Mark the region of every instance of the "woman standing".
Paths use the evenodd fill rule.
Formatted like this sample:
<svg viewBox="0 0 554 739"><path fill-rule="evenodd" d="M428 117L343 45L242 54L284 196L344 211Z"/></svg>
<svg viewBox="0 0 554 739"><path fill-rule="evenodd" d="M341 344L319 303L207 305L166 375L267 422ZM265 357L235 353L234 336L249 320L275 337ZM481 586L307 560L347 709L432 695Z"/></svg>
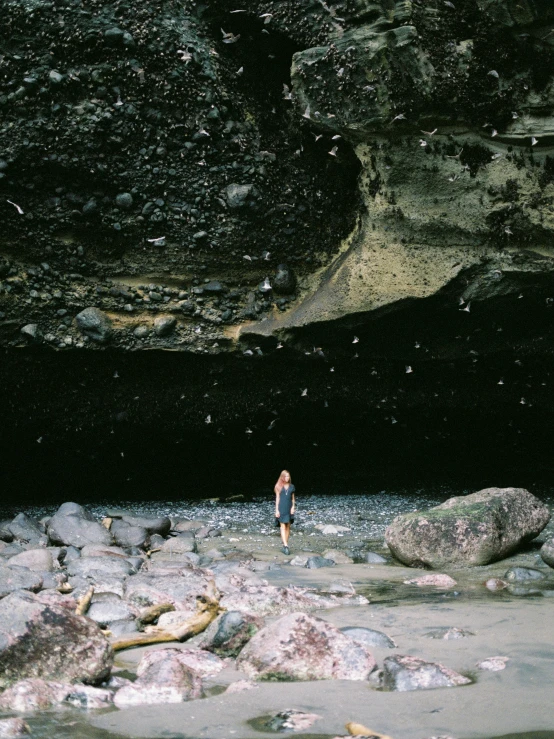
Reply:
<svg viewBox="0 0 554 739"><path fill-rule="evenodd" d="M282 552L286 555L290 555L288 544L290 533L291 518L295 512L295 488L292 484L290 474L287 470L283 470L280 475L274 489L276 495L275 508L275 515L279 520L281 537L283 544Z"/></svg>

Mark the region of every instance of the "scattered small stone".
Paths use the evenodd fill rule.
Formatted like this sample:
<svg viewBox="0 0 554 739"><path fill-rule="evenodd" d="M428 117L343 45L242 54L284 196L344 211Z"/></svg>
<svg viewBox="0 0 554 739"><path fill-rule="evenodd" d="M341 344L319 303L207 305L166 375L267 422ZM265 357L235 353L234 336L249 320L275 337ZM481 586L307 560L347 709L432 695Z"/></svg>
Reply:
<svg viewBox="0 0 554 739"><path fill-rule="evenodd" d="M477 663L476 665L478 669L486 671L500 671L505 669L507 661L509 661L509 657L498 656L494 656Z"/></svg>
<svg viewBox="0 0 554 739"><path fill-rule="evenodd" d="M511 582L525 582L545 579L545 574L535 569L523 567L511 567L504 575L505 579Z"/></svg>
<svg viewBox="0 0 554 739"><path fill-rule="evenodd" d="M471 680L448 668L438 663L429 662L419 658L407 655L395 655L385 659L383 665L383 687L386 689L401 692L417 690L459 686L471 683Z"/></svg>
<svg viewBox="0 0 554 739"><path fill-rule="evenodd" d="M456 581L448 575L442 574L431 574L404 581L404 584L411 585L415 585L420 587L431 586L441 588L450 588L456 586Z"/></svg>
<svg viewBox="0 0 554 739"><path fill-rule="evenodd" d="M434 639L453 640L467 638L475 634L472 632L455 627L437 627L424 634L425 637Z"/></svg>
<svg viewBox="0 0 554 739"><path fill-rule="evenodd" d="M373 647L395 648L397 646L395 642L383 632L363 627L345 627L340 630L346 635L355 641L366 646Z"/></svg>
<svg viewBox="0 0 554 739"><path fill-rule="evenodd" d="M293 709L289 709L278 713L265 724L269 730L282 732L289 731L302 731L311 727L317 720L321 719L321 715L307 713Z"/></svg>
<svg viewBox="0 0 554 739"><path fill-rule="evenodd" d="M489 590L493 592L497 591L502 590L508 587L508 583L498 578L489 578L485 583L485 587Z"/></svg>

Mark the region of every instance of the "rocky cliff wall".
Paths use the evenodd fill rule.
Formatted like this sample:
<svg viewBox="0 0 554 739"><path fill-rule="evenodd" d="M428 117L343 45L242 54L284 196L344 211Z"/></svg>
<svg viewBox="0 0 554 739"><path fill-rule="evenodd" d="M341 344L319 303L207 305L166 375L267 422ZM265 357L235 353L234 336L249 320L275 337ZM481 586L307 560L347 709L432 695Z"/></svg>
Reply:
<svg viewBox="0 0 554 739"><path fill-rule="evenodd" d="M487 438L493 451L518 450L517 463L547 467L552 413L549 380L552 343L554 184L554 9L546 0L314 1L248 2L122 2L5 0L6 21L0 29L0 337L3 347L2 437L5 454L38 455L54 477L63 460L86 459L101 483L113 473L133 480L133 474L108 465L104 478L93 462L125 428L117 457L138 449L134 470L152 449L150 465L186 466L199 455L222 454L217 466L255 458L263 468L293 458L319 468L342 458L346 469L372 467L374 452L389 469L401 447L408 471L414 459L430 462L439 447L453 461L462 438L465 460L487 464ZM178 457L166 450L179 442L187 449ZM14 461L10 481L22 471Z"/></svg>

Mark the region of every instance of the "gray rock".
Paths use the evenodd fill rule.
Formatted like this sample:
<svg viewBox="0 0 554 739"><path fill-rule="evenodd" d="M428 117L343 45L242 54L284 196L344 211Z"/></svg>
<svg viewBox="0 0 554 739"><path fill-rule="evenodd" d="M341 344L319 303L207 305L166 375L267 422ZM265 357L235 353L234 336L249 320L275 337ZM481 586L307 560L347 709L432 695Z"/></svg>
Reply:
<svg viewBox="0 0 554 739"><path fill-rule="evenodd" d="M71 545L66 547L65 557L64 555L63 561L66 565L70 562L76 559L80 558L81 554L78 548Z"/></svg>
<svg viewBox="0 0 554 739"><path fill-rule="evenodd" d="M345 627L340 630L354 641L369 647L375 647L394 648L397 646L393 640L388 637L385 633L372 629L361 627Z"/></svg>
<svg viewBox="0 0 554 739"><path fill-rule="evenodd" d="M39 549L31 549L9 558L9 564L10 567L15 565L28 568L30 570L37 572L51 572L54 568L52 552L45 548Z"/></svg>
<svg viewBox="0 0 554 739"><path fill-rule="evenodd" d="M115 202L118 208L125 209L125 210L131 208L133 204L133 197L131 193L126 192L116 195Z"/></svg>
<svg viewBox="0 0 554 739"><path fill-rule="evenodd" d="M161 548L163 552L175 554L180 554L190 552L197 552L197 546L194 536L178 535L180 536L171 537L166 540Z"/></svg>
<svg viewBox="0 0 554 739"><path fill-rule="evenodd" d="M455 627L436 627L424 634L425 637L433 639L448 640L456 640L470 637L475 635L471 632Z"/></svg>
<svg viewBox="0 0 554 739"><path fill-rule="evenodd" d="M232 209L238 209L247 206L255 194L255 189L253 184L242 184L232 183L227 186L225 193L228 206Z"/></svg>
<svg viewBox="0 0 554 739"><path fill-rule="evenodd" d="M363 554L364 558L364 561L370 564L381 564L387 562L386 558L374 552L367 552Z"/></svg>
<svg viewBox="0 0 554 739"><path fill-rule="evenodd" d="M308 557L303 555L296 555L289 561L289 565L294 566L303 567L307 567Z"/></svg>
<svg viewBox="0 0 554 739"><path fill-rule="evenodd" d="M412 656L394 655L385 659L383 665L383 687L388 690L400 692L447 687L452 687L469 684L471 680L460 674L438 663L429 662Z"/></svg>
<svg viewBox="0 0 554 739"><path fill-rule="evenodd" d="M353 564L353 559L344 553L339 550L333 549L329 549L324 552L322 556L327 559L330 559L335 562L335 564Z"/></svg>
<svg viewBox="0 0 554 739"><path fill-rule="evenodd" d="M127 560L114 557L82 557L68 564L67 571L69 575L74 576L87 577L95 573L100 573L111 576L125 576L134 573L134 568Z"/></svg>
<svg viewBox="0 0 554 739"><path fill-rule="evenodd" d="M111 621L109 624L109 630L112 636L116 638L128 634L136 633L139 631L135 620L130 621L128 620L119 620L115 621Z"/></svg>
<svg viewBox="0 0 554 739"><path fill-rule="evenodd" d="M65 515L63 512L58 511L49 521L47 529L49 539L54 544L69 546L69 545L80 548L88 544L94 544L110 546L113 542L113 538L109 531L99 523L84 517L78 513Z"/></svg>
<svg viewBox="0 0 554 739"><path fill-rule="evenodd" d="M0 720L0 737L4 738L11 737L25 736L31 733L29 725L20 718L9 718L7 719Z"/></svg>
<svg viewBox="0 0 554 739"><path fill-rule="evenodd" d="M125 522L133 526L145 528L149 535L156 534L166 537L169 532L171 527L171 520L167 517L152 518L128 515L124 515L120 518Z"/></svg>
<svg viewBox="0 0 554 739"><path fill-rule="evenodd" d="M213 621L204 633L200 647L223 657L236 657L244 646L263 625L262 619L251 616L235 611L230 611L223 614Z"/></svg>
<svg viewBox="0 0 554 739"><path fill-rule="evenodd" d="M172 603L179 610L195 609L197 596L204 594L212 577L209 572L181 564L177 570L156 569L151 572L144 573L142 572L128 579L125 584L125 596L128 601L139 606L144 607L161 603Z"/></svg>
<svg viewBox="0 0 554 739"><path fill-rule="evenodd" d="M21 333L25 338L31 342L37 341L40 337L40 336L37 324L27 324L21 328Z"/></svg>
<svg viewBox="0 0 554 739"><path fill-rule="evenodd" d="M543 561L549 566L554 568L554 537L544 542L542 546L540 551L540 555Z"/></svg>
<svg viewBox="0 0 554 739"><path fill-rule="evenodd" d="M371 652L361 645L343 634L340 630L323 620L303 613L293 613L277 620L254 635L242 650L237 660L237 668L246 673L250 677L260 680L311 680L334 679L367 680L375 665L375 661Z"/></svg>
<svg viewBox="0 0 554 739"><path fill-rule="evenodd" d="M31 677L37 677L45 679L55 678L69 682L80 681L91 683L99 682L108 676L113 662L113 650L97 625L89 619L78 615L64 607L53 602L43 603L38 596L28 592L15 592L0 601L0 687L5 688L20 680Z"/></svg>
<svg viewBox="0 0 554 739"><path fill-rule="evenodd" d="M27 590L35 592L39 591L43 585L43 579L39 572L34 572L25 567L12 566L12 567L0 563L0 599L16 591Z"/></svg>
<svg viewBox="0 0 554 739"><path fill-rule="evenodd" d="M160 316L155 319L154 324L154 331L156 335L161 337L169 335L174 329L176 325L176 318L169 316Z"/></svg>
<svg viewBox="0 0 554 739"><path fill-rule="evenodd" d="M322 719L320 715L307 713L293 709L290 709L280 712L267 721L266 726L270 731L279 732L289 732L293 731L298 732L310 728L317 720Z"/></svg>
<svg viewBox="0 0 554 739"><path fill-rule="evenodd" d="M37 521L23 513L19 513L7 526L14 539L37 546L39 545L44 546L48 543L44 532L40 527Z"/></svg>
<svg viewBox="0 0 554 739"><path fill-rule="evenodd" d="M525 582L545 579L545 574L535 569L523 567L512 567L505 573L504 577L507 581L514 582Z"/></svg>
<svg viewBox="0 0 554 739"><path fill-rule="evenodd" d="M279 294L288 295L294 293L296 286L296 278L291 268L285 264L279 264L277 270L272 281L272 284L274 292Z"/></svg>
<svg viewBox="0 0 554 739"><path fill-rule="evenodd" d="M385 539L394 556L402 562L411 566L428 566L436 568L454 564L483 565L506 557L523 543L536 537L547 524L550 518L549 508L526 490L517 488L489 488L467 496L453 498L440 505L423 512L417 512L398 516L386 530Z"/></svg>
<svg viewBox="0 0 554 739"><path fill-rule="evenodd" d="M112 323L108 316L102 311L96 307L89 307L79 313L76 317L77 325L81 332L93 340L99 343L106 343L110 338L113 332Z"/></svg>
<svg viewBox="0 0 554 739"><path fill-rule="evenodd" d="M148 656L148 661L143 658L137 669L138 678L134 683L124 686L115 694L114 703L120 708L136 705L170 703L178 703L199 698L203 695L201 678L197 673L188 667L179 659L178 650L168 649L152 651Z"/></svg>
<svg viewBox="0 0 554 739"><path fill-rule="evenodd" d="M116 545L123 547L136 547L143 548L149 544L149 536L147 530L141 527L131 525L123 520L113 520L110 531L114 538Z"/></svg>
<svg viewBox="0 0 554 739"><path fill-rule="evenodd" d="M137 676L140 678L151 670L154 665L169 659L171 660L175 659L198 675L202 678L211 678L220 672L226 663L219 657L205 650L192 647L186 649L176 648L171 646L146 653L142 658L137 668Z"/></svg>
<svg viewBox="0 0 554 739"><path fill-rule="evenodd" d="M134 608L115 594L111 593L102 593L94 596L86 615L101 626L108 626L115 621L134 621L138 615L138 609Z"/></svg>
<svg viewBox="0 0 554 739"><path fill-rule="evenodd" d="M330 593L335 594L350 594L352 595L356 593L354 586L348 580L342 579L340 580L336 580L331 582L328 587L324 588L323 589Z"/></svg>
<svg viewBox="0 0 554 739"><path fill-rule="evenodd" d="M331 567L335 566L335 561L331 559L327 559L318 555L316 555L308 558L307 562L305 566L310 569L315 569L327 567Z"/></svg>

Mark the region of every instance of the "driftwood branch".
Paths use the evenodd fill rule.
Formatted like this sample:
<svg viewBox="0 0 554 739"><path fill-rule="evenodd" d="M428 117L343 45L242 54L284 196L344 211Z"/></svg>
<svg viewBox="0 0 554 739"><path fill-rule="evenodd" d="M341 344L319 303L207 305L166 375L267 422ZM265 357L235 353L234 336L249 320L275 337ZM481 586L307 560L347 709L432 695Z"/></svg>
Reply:
<svg viewBox="0 0 554 739"><path fill-rule="evenodd" d="M174 605L170 603L165 603L159 604L147 608L142 611L136 619L140 626L147 624L151 624L157 620L163 613L175 611L176 610Z"/></svg>
<svg viewBox="0 0 554 739"><path fill-rule="evenodd" d="M193 616L169 629L157 629L150 632L120 637L111 642L114 651L120 651L124 649L158 643L177 641L183 641L204 631L207 627L219 614L223 610L219 604L219 594L216 589L214 581L210 581L206 593L202 596L197 596L197 611Z"/></svg>
<svg viewBox="0 0 554 739"><path fill-rule="evenodd" d="M78 615L85 615L89 608L93 596L95 591L94 586L90 586L86 593L78 600L75 613Z"/></svg>

